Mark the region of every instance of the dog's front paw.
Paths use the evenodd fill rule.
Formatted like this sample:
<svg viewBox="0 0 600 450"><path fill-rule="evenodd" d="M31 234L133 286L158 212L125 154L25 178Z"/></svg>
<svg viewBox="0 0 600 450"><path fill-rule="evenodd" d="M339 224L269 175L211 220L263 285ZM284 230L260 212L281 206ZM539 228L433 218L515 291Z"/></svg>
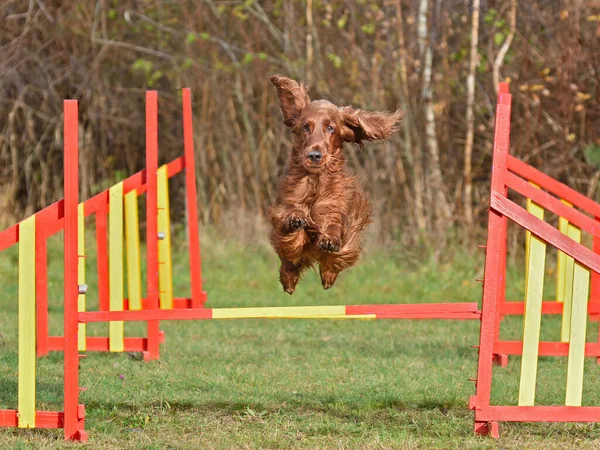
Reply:
<svg viewBox="0 0 600 450"><path fill-rule="evenodd" d="M307 223L306 219L300 216L296 215L292 215L288 220L287 224L287 228L288 232L292 232L306 227Z"/></svg>
<svg viewBox="0 0 600 450"><path fill-rule="evenodd" d="M337 238L333 238L322 236L317 243L317 247L321 250L330 253L334 253L340 251L340 240Z"/></svg>

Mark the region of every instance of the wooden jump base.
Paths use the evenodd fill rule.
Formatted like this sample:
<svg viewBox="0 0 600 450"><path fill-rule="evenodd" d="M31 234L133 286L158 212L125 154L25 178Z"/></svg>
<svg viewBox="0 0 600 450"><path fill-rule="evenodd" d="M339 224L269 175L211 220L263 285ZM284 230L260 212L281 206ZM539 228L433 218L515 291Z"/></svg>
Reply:
<svg viewBox="0 0 600 450"><path fill-rule="evenodd" d="M483 291L483 299L476 392L468 404L475 414L475 433L499 436L498 422L505 421L558 422L600 422L600 406L582 406L583 372L585 356L600 357L600 342L585 342L587 319L596 319L600 311L600 221L600 205L588 198L510 155L510 127L511 97L506 83L501 83L496 115L492 176ZM508 219L527 231L526 272L526 297L524 302L506 301L506 256ZM535 401L538 356L568 356L565 406L537 406ZM505 366L508 354L521 355L521 366L518 405L514 406L492 405L491 392L494 361ZM559 249L557 289L557 302L542 300L547 244ZM563 314L560 342L540 342L540 327L542 314ZM524 328L522 340L506 341L499 339L503 315L524 314ZM508 198L509 189L527 198L527 209L522 207ZM545 210L559 216L558 229L543 220ZM582 230L593 236L593 251L580 243Z"/></svg>

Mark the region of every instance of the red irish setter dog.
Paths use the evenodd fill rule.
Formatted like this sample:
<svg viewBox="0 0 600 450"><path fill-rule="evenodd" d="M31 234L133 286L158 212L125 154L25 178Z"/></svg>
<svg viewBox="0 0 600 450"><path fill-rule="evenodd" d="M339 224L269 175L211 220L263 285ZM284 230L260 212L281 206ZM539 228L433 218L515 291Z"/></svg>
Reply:
<svg viewBox="0 0 600 450"><path fill-rule="evenodd" d="M308 87L289 78L275 75L270 78L277 91L284 124L293 130L293 144L286 172L280 183L276 205L270 208L272 227L270 240L281 261L280 281L286 293L293 294L303 270L318 263L323 288L328 289L333 285L340 272L356 263L362 248L362 231L370 221L371 207L365 194L355 177L344 167L345 161L343 147L344 142L356 143L363 149L363 141L386 139L396 130L396 125L401 119L401 112L388 113L363 111L349 107L338 107L326 100L310 101L308 94Z"/></svg>

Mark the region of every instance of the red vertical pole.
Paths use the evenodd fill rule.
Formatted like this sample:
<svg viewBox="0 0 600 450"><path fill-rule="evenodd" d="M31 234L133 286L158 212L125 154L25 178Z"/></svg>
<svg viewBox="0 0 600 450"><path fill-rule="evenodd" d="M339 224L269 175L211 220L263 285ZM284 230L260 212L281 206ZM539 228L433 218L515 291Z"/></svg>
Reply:
<svg viewBox="0 0 600 450"><path fill-rule="evenodd" d="M497 341L500 337L500 325L503 318L502 314L500 312L506 300L506 269L507 247L507 233L508 221L506 217L502 217L502 221L500 229L498 230L500 243L500 278L498 282L498 303L497 307L498 313L496 316L495 338ZM494 363L503 367L506 367L508 363L508 355L497 354L493 356ZM509 87L508 83L502 82L498 86L498 96L497 103L500 104L500 99L503 94L509 94ZM508 189L505 184L502 188L502 192L505 197L508 195ZM507 149L507 155L510 150L510 145Z"/></svg>
<svg viewBox="0 0 600 450"><path fill-rule="evenodd" d="M191 292L191 304L192 308L198 308L202 307L206 297L202 294L202 280L198 222L198 217L195 164L193 134L191 95L189 87L182 90L183 112L183 120L185 177L187 201L188 237L190 268Z"/></svg>
<svg viewBox="0 0 600 450"><path fill-rule="evenodd" d="M591 291L590 302L600 302L600 275L592 270L591 273ZM593 241L593 251L598 254L600 254L600 239L594 236ZM600 222L600 218L596 217L595 220Z"/></svg>
<svg viewBox="0 0 600 450"><path fill-rule="evenodd" d="M158 214L157 203L158 138L158 99L156 91L146 91L146 182L147 186L146 209L147 286L148 309L159 310L158 262L158 241L157 218ZM147 361L159 358L159 320L152 320L147 323L148 346L143 358Z"/></svg>
<svg viewBox="0 0 600 450"><path fill-rule="evenodd" d="M600 275L594 271L591 271L590 302L600 302ZM593 241L593 251L598 254L600 254L600 239L594 236ZM600 322L598 322L598 342L600 342ZM600 364L600 357L597 358L597 363ZM596 217L596 221L600 221L600 218Z"/></svg>
<svg viewBox="0 0 600 450"><path fill-rule="evenodd" d="M36 244L36 251L35 255L36 259L36 327L36 348L38 357L44 356L48 354L48 297L47 274L47 247L46 236L43 229L43 224L36 220L36 230L35 234Z"/></svg>
<svg viewBox="0 0 600 450"><path fill-rule="evenodd" d="M498 312L498 302L501 295L500 285L504 282L505 273L501 272L506 268L502 260L505 255L505 244L500 239L506 240L505 228L502 215L490 209L488 225L488 239L486 251L482 311L476 391L476 395L470 400L470 408L475 410L475 432L479 434L488 434L497 435L497 423L478 420L478 409L490 405L493 363L492 358L495 339ZM491 193L505 193L505 178L507 171L507 157L509 153L511 100L510 94L501 94L497 110L495 131L491 189Z"/></svg>
<svg viewBox="0 0 600 450"><path fill-rule="evenodd" d="M99 308L102 311L109 311L109 290L108 267L107 230L107 219L106 210L107 206L103 205L95 214L96 224L96 239L97 261Z"/></svg>
<svg viewBox="0 0 600 450"><path fill-rule="evenodd" d="M64 105L64 248L64 434L66 439L75 440L85 439L85 433L79 429L78 384L78 257L78 105L76 100L65 100Z"/></svg>

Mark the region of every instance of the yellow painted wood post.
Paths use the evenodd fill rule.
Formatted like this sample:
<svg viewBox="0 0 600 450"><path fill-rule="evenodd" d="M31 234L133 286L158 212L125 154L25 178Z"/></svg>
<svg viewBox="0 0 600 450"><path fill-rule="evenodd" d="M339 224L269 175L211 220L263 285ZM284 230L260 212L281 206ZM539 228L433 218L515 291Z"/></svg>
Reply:
<svg viewBox="0 0 600 450"><path fill-rule="evenodd" d="M19 224L19 251L18 278L19 282L18 295L18 416L18 428L35 428L36 370L36 297L35 285L36 269L35 235L36 219L35 215L26 219Z"/></svg>
<svg viewBox="0 0 600 450"><path fill-rule="evenodd" d="M140 264L141 260L140 253L139 223L138 210L138 200L137 193L135 190L125 194L125 226L126 252L127 270L128 290L129 310L142 310L142 305L141 270Z"/></svg>
<svg viewBox="0 0 600 450"><path fill-rule="evenodd" d="M317 306L273 307L239 308L218 308L212 310L212 318L216 319L262 318L305 318L309 317L318 318L346 317L346 307L342 305L336 306Z"/></svg>
<svg viewBox="0 0 600 450"><path fill-rule="evenodd" d="M84 204L80 203L78 206L78 285L86 285L85 249L85 235ZM78 350L82 352L86 351L86 330L86 324L81 322L78 326ZM86 294L79 293L78 298L78 312L86 312Z"/></svg>
<svg viewBox="0 0 600 450"><path fill-rule="evenodd" d="M574 259L568 256L565 256L565 292L563 306L563 310L561 330L561 342L569 342L571 323L572 300L573 295L574 268L575 264ZM581 230L573 224L567 224L567 236L576 241L577 242L581 242Z"/></svg>
<svg viewBox="0 0 600 450"><path fill-rule="evenodd" d="M587 315L587 306L589 294L589 286L590 274L588 270L576 262L574 266L574 273L573 290L571 312L571 323L569 341L568 367L567 371L566 406L581 406L583 385L585 350Z"/></svg>
<svg viewBox="0 0 600 450"><path fill-rule="evenodd" d="M546 251L546 244L538 238L530 234L526 269L527 279L525 307L523 341L518 406L533 406L535 399L535 390L537 374L538 354L540 335L543 288ZM528 210L537 217L543 220L544 216L544 209L532 202Z"/></svg>
<svg viewBox="0 0 600 450"><path fill-rule="evenodd" d="M525 262L526 260L525 269L525 291L527 291L528 280L529 274L527 269L527 265L529 260L530 245L531 239L531 232L526 229L525 250ZM539 217L538 215L540 210L542 215L541 217L543 220L543 208L540 206L534 203L531 199L527 198L526 201L526 210L531 213ZM536 184L530 181L529 184L539 189L539 185Z"/></svg>
<svg viewBox="0 0 600 450"><path fill-rule="evenodd" d="M123 311L124 288L123 271L123 182L113 185L109 190L109 307L110 311ZM124 323L121 321L111 321L109 324L109 350L112 352L119 352L124 351Z"/></svg>
<svg viewBox="0 0 600 450"><path fill-rule="evenodd" d="M171 248L170 215L167 167L162 165L158 170L157 175L157 185L158 221L157 219L159 237L158 244L159 273L160 309L173 309L172 267Z"/></svg>
<svg viewBox="0 0 600 450"><path fill-rule="evenodd" d="M559 302L564 303L565 290L566 276L566 261L568 256L564 253L558 250L557 265L557 269L556 273L557 277L556 282L556 300ZM568 220L562 217L559 217L558 224L558 228L560 232L566 235L568 234ZM564 200L560 201L570 207L573 205Z"/></svg>

